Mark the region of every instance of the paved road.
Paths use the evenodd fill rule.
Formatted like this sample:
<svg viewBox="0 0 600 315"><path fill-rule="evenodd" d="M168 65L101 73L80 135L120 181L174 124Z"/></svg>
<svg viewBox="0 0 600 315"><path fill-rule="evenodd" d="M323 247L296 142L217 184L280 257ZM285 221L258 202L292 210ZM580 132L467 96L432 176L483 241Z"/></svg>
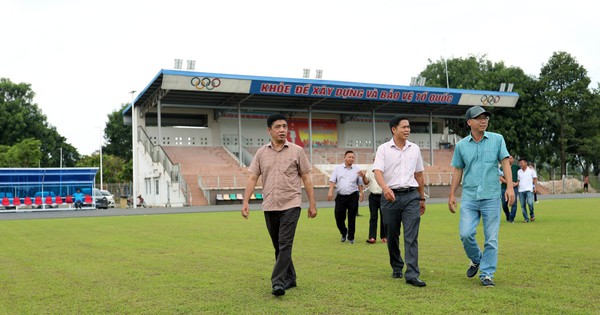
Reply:
<svg viewBox="0 0 600 315"><path fill-rule="evenodd" d="M38 219L63 218L90 217L120 216L139 215L169 214L188 213L211 212L236 211L240 211L242 205L236 204L230 205L221 205L201 206L168 208L146 208L126 209L116 208L105 210L76 210L42 211L30 212L8 213L0 213L0 220L15 220ZM538 199L541 203L555 199L592 198L600 198L600 193L591 193L589 194L565 194L543 195L538 195ZM447 203L447 198L431 198L426 202L429 204ZM333 208L334 202L317 202L317 208ZM250 204L251 210L261 210L261 204ZM360 206L367 206L368 202L363 202ZM303 204L303 209L307 209L307 204Z"/></svg>

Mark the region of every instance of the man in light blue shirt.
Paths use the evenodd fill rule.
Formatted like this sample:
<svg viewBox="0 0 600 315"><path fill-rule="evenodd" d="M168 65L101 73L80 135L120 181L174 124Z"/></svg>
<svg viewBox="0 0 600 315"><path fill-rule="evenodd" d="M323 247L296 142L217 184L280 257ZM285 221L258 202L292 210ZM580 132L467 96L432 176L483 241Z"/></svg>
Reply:
<svg viewBox="0 0 600 315"><path fill-rule="evenodd" d="M341 234L341 242L348 240L349 244L354 244L356 218L359 206L359 202L362 202L364 197L363 192L364 185L363 178L365 173L358 168L358 166L353 165L355 160L355 153L350 150L345 152L344 157L344 163L336 166L333 171L330 177L329 182L328 200L331 201L334 196L334 187L336 191L334 214L337 226ZM346 228L346 214L348 218L348 225Z"/></svg>
<svg viewBox="0 0 600 315"><path fill-rule="evenodd" d="M500 207L501 201L500 194L501 190L498 178L498 165L500 161L505 178L512 179L512 172L509 162L509 156L503 136L499 134L486 131L491 113L486 111L480 106L474 106L468 110L465 117L471 130L471 134L457 143L451 163L454 169L448 203L450 212L454 213L457 206L455 193L462 180L462 191L459 230L464 249L471 263L467 271L467 277L474 277L481 268L479 279L484 287L494 287L493 277L497 268L498 252L498 233L500 222ZM481 251L475 238L476 230L480 220L482 220L485 239L484 252ZM512 180L507 182L507 188L504 196L509 206L513 204L515 199Z"/></svg>
<svg viewBox="0 0 600 315"><path fill-rule="evenodd" d="M76 209L81 209L83 204L84 204L84 195L78 187L73 195L73 199L74 203Z"/></svg>

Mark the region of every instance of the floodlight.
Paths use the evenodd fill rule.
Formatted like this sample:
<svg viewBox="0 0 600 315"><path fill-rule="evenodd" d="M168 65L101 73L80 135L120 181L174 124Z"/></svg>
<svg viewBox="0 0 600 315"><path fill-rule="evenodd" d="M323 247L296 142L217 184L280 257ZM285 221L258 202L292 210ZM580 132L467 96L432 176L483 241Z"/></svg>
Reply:
<svg viewBox="0 0 600 315"><path fill-rule="evenodd" d="M320 79L322 78L323 70L321 69L317 69L316 72L316 79Z"/></svg>
<svg viewBox="0 0 600 315"><path fill-rule="evenodd" d="M182 69L182 63L183 63L182 59L174 59L174 69Z"/></svg>
<svg viewBox="0 0 600 315"><path fill-rule="evenodd" d="M303 71L303 78L309 78L310 76L310 71L312 71L308 68L304 68Z"/></svg>
<svg viewBox="0 0 600 315"><path fill-rule="evenodd" d="M187 70L194 70L195 68L195 62L197 61L193 60L187 60Z"/></svg>

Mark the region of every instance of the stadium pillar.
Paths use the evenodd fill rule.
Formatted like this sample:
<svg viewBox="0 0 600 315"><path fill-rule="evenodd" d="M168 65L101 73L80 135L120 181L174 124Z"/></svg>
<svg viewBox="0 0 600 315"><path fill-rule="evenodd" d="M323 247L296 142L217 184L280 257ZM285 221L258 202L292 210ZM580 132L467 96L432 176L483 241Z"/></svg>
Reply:
<svg viewBox="0 0 600 315"><path fill-rule="evenodd" d="M158 133L158 137L157 142L159 146L162 146L162 139L161 120L161 99L159 98L157 102L157 121Z"/></svg>
<svg viewBox="0 0 600 315"><path fill-rule="evenodd" d="M131 102L132 124L132 164L133 168L132 183L131 195L132 203L132 208L136 208L137 177L138 175L137 166L138 168L137 158L138 154L137 149L137 114L135 108L134 99L134 95L136 91L131 91Z"/></svg>
<svg viewBox="0 0 600 315"><path fill-rule="evenodd" d="M309 116L308 120L309 134L309 153L310 163L313 164L313 148L312 129L312 107L313 106L309 107Z"/></svg>
<svg viewBox="0 0 600 315"><path fill-rule="evenodd" d="M429 140L430 146L429 144L430 165L432 166L434 165L433 150L432 127L432 120L433 120L432 116L432 112L430 112L429 115Z"/></svg>
<svg viewBox="0 0 600 315"><path fill-rule="evenodd" d="M375 112L375 108L372 108L372 139L373 153L375 156L377 148L376 143L376 125Z"/></svg>
<svg viewBox="0 0 600 315"><path fill-rule="evenodd" d="M242 140L241 111L241 102L239 102L237 107L238 121L238 152L239 166L242 167L243 165L242 146Z"/></svg>

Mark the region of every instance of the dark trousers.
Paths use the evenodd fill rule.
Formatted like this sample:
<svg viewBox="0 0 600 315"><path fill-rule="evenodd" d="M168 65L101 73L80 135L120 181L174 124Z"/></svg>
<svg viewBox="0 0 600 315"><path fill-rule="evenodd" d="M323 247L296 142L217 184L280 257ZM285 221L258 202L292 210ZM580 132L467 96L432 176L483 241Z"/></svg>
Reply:
<svg viewBox="0 0 600 315"><path fill-rule="evenodd" d="M399 240L401 224L404 228L404 244L405 258L407 266L405 277L408 280L419 277L420 273L418 265L418 237L420 222L420 214L419 203L420 195L417 190L403 194L395 193L395 201L391 202L384 198L381 199L381 203L384 225L387 231L387 244L390 260L390 264L394 273L402 273L404 265L399 246Z"/></svg>
<svg viewBox="0 0 600 315"><path fill-rule="evenodd" d="M509 210L508 203L505 197L505 193L506 189L505 187L501 188L501 194L502 208L506 216L506 220L513 222L516 215L517 208L518 192L518 188L517 186L513 187L513 188L515 195L515 199L513 205L512 205L509 213Z"/></svg>
<svg viewBox="0 0 600 315"><path fill-rule="evenodd" d="M355 229L356 215L358 210L359 202L359 195L358 191L357 191L349 195L342 195L338 194L335 199L335 206L334 213L337 226L342 236L347 236L347 240L354 240L355 233ZM348 218L348 228L345 224L346 214Z"/></svg>
<svg viewBox="0 0 600 315"><path fill-rule="evenodd" d="M294 266L292 260L292 247L298 220L301 212L300 206L282 211L264 211L266 225L274 247L276 260L271 277L272 285L285 285L296 281L296 275Z"/></svg>
<svg viewBox="0 0 600 315"><path fill-rule="evenodd" d="M386 234L383 222L383 215L381 211L381 200L382 194L375 194L371 193L369 196L369 208L370 212L369 229L369 238L373 238L376 239L377 231L378 217L380 224L380 238L386 237Z"/></svg>

